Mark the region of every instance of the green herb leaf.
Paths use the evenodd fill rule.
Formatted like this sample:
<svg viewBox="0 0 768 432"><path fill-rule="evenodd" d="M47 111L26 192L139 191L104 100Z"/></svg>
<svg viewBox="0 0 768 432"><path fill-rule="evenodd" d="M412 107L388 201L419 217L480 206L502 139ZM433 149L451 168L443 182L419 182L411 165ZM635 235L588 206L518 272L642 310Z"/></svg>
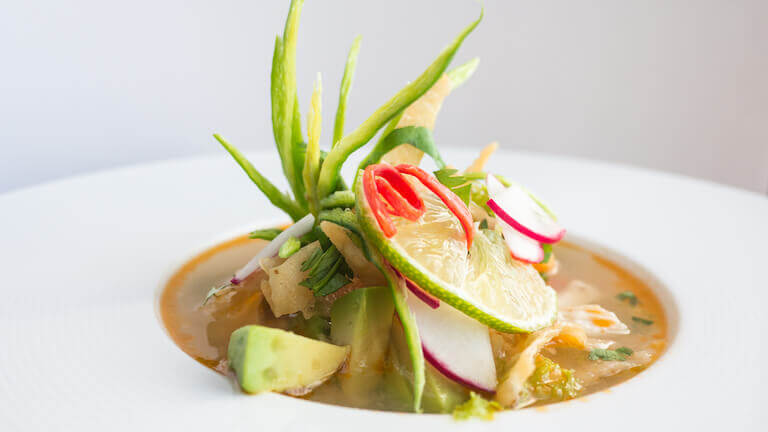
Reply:
<svg viewBox="0 0 768 432"><path fill-rule="evenodd" d="M324 198L320 201L320 206L322 209L345 208L350 208L354 207L355 203L355 194L350 190L344 190L342 191L337 191L328 196Z"/></svg>
<svg viewBox="0 0 768 432"><path fill-rule="evenodd" d="M350 89L352 84L361 42L361 36L357 36L354 40L349 52L346 63L340 87L339 96L339 100L334 125L332 147L336 145L341 139L343 135L346 107Z"/></svg>
<svg viewBox="0 0 768 432"><path fill-rule="evenodd" d="M249 235L249 239L261 239L270 241L274 239L278 235L282 232L282 230L274 228L266 229L252 231Z"/></svg>
<svg viewBox="0 0 768 432"><path fill-rule="evenodd" d="M464 204L468 206L470 201L471 193L471 184L465 184L465 185L451 189L464 203Z"/></svg>
<svg viewBox="0 0 768 432"><path fill-rule="evenodd" d="M213 134L214 138L224 147L241 167L253 182L264 194L269 199L271 203L285 212L295 221L306 215L306 212L294 201L286 194L279 191L279 189L262 175L258 171L244 155L236 148L230 144L217 134Z"/></svg>
<svg viewBox="0 0 768 432"><path fill-rule="evenodd" d="M301 271L309 271L307 278L299 284L307 287L317 296L325 296L334 292L351 282L348 276L351 276L351 271L338 250L332 244L325 250L319 249L315 251L311 257L302 264Z"/></svg>
<svg viewBox="0 0 768 432"><path fill-rule="evenodd" d="M628 301L632 306L636 306L638 303L638 299L634 293L630 291L625 291L620 293L615 297L621 301Z"/></svg>
<svg viewBox="0 0 768 432"><path fill-rule="evenodd" d="M487 219L483 219L480 223L479 225L479 229L483 230L488 229L488 223Z"/></svg>
<svg viewBox="0 0 768 432"><path fill-rule="evenodd" d="M548 262L552 255L552 245L550 244L542 243L541 246L544 253L544 256L541 262L542 264L546 264Z"/></svg>
<svg viewBox="0 0 768 432"><path fill-rule="evenodd" d="M331 150L321 169L318 184L319 197L323 198L333 192L338 182L340 170L342 165L352 153L364 145L374 137L376 133L392 119L431 88L442 75L464 40L474 29L479 23L483 16L481 12L480 17L463 30L458 36L433 62L421 75L397 93L392 98L379 108L355 130L341 139Z"/></svg>
<svg viewBox="0 0 768 432"><path fill-rule="evenodd" d="M278 256L285 259L289 257L295 253L301 248L301 244L300 240L295 237L291 237L286 240L286 242L281 245L278 252Z"/></svg>
<svg viewBox="0 0 768 432"><path fill-rule="evenodd" d="M502 411L503 407L496 401L490 401L486 399L474 392L470 392L470 399L464 403L454 408L453 415L454 419L459 420L467 420L471 418L477 418L485 420L492 420L494 416L495 412Z"/></svg>
<svg viewBox="0 0 768 432"><path fill-rule="evenodd" d="M651 325L655 322L652 320L651 320L635 316L632 316L632 320L639 323L646 325Z"/></svg>
<svg viewBox="0 0 768 432"><path fill-rule="evenodd" d="M624 361L633 354L632 350L626 347L622 347L615 350L605 349L596 348L591 350L588 356L588 360L620 361Z"/></svg>
<svg viewBox="0 0 768 432"><path fill-rule="evenodd" d="M301 272L305 272L314 267L324 252L321 248L317 248L313 253L307 260L303 262L300 268Z"/></svg>
<svg viewBox="0 0 768 432"><path fill-rule="evenodd" d="M431 131L427 128L422 126L409 126L395 129L376 144L368 156L358 165L358 170L362 170L369 165L378 163L385 154L397 147L404 144L409 144L415 147L431 157L439 167L444 167L445 163L439 153L433 139Z"/></svg>
<svg viewBox="0 0 768 432"><path fill-rule="evenodd" d="M472 196L472 182L486 177L484 173L471 173L464 175L458 175L456 169L448 169L444 168L434 172L435 175L439 182L451 189L466 205L468 205Z"/></svg>

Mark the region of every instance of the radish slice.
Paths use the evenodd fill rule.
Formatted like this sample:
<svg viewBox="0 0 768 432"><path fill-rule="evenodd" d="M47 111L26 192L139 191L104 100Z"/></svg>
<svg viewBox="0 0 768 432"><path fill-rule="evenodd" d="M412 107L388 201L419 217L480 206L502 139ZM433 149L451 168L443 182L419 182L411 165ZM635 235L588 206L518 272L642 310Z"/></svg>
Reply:
<svg viewBox="0 0 768 432"><path fill-rule="evenodd" d="M561 240L567 231L557 223L524 189L517 185L512 185L506 189L494 175L489 174L486 178L487 189L490 199L487 204L499 218L522 234L542 243L555 243Z"/></svg>
<svg viewBox="0 0 768 432"><path fill-rule="evenodd" d="M539 242L536 241L522 234L507 224L502 220L498 220L499 224L502 229L502 233L513 257L521 261L532 264L541 262L544 258L545 254Z"/></svg>
<svg viewBox="0 0 768 432"><path fill-rule="evenodd" d="M234 285L238 285L244 280L260 268L260 262L263 258L270 257L277 255L280 248L290 237L299 237L311 231L314 225L315 217L310 213L289 227L278 235L253 258L243 267L235 273L234 277L230 280L230 284Z"/></svg>
<svg viewBox="0 0 768 432"><path fill-rule="evenodd" d="M439 308L433 309L415 296L408 296L407 303L415 317L426 360L447 377L471 389L487 393L494 393L498 382L488 328L482 324L446 304L442 304Z"/></svg>
<svg viewBox="0 0 768 432"><path fill-rule="evenodd" d="M425 291L409 279L405 278L401 275L405 279L406 285L410 292L412 293L428 306L433 309L437 309L440 305L439 299L438 299Z"/></svg>

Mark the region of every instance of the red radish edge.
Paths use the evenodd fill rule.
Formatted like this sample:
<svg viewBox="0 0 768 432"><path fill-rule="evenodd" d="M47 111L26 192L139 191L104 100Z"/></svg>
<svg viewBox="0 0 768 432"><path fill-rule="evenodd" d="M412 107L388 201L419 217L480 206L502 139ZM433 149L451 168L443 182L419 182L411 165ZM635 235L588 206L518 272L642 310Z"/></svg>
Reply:
<svg viewBox="0 0 768 432"><path fill-rule="evenodd" d="M406 285L410 291L412 293L424 303L433 309L437 309L440 305L439 299L438 299L425 291L413 282L406 278L401 275L405 281Z"/></svg>
<svg viewBox="0 0 768 432"><path fill-rule="evenodd" d="M494 212L501 219L522 234L534 240L544 243L552 244L558 242L564 237L566 231L563 227L555 236L550 237L535 232L520 224L492 199L488 199L487 204Z"/></svg>
<svg viewBox="0 0 768 432"><path fill-rule="evenodd" d="M495 394L495 390L482 387L455 374L445 365L444 365L432 355L430 351L422 344L422 349L426 360L442 374L448 378L472 390L474 390L488 394Z"/></svg>

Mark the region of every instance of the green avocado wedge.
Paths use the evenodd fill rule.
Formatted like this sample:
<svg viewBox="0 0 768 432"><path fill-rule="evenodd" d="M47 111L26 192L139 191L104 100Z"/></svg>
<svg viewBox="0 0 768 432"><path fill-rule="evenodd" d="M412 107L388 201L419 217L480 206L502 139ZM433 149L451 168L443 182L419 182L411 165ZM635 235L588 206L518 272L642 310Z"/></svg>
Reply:
<svg viewBox="0 0 768 432"><path fill-rule="evenodd" d="M368 287L354 290L335 302L331 310L331 340L334 344L350 346L350 354L347 366L337 376L344 394L351 399L358 400L369 396L381 380L381 371L384 369L394 313L394 306L388 287Z"/></svg>
<svg viewBox="0 0 768 432"><path fill-rule="evenodd" d="M393 324L388 356L389 367L385 374L383 390L387 395L399 401L404 408L412 403L413 395L411 390L413 373L410 365L408 347L405 340L405 335L402 328L399 324ZM444 376L428 363L425 369L425 382L422 403L424 413L450 413L457 406L465 402L469 397L469 392L466 388Z"/></svg>
<svg viewBox="0 0 768 432"><path fill-rule="evenodd" d="M235 372L241 388L247 393L258 393L266 391L286 392L293 394L302 394L321 384L341 368L348 356L349 347L335 345L315 340L282 330L256 325L249 325L236 330L231 335L228 350L228 359L231 367Z"/></svg>

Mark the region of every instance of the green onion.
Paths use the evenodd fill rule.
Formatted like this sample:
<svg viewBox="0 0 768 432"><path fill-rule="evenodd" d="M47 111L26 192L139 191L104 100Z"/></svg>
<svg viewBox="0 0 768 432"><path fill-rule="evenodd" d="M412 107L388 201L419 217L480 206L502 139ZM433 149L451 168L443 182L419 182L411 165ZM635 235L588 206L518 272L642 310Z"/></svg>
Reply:
<svg viewBox="0 0 768 432"><path fill-rule="evenodd" d="M349 52L346 63L340 87L339 96L339 100L334 125L332 147L336 145L341 139L343 135L346 108L350 89L352 84L361 42L361 36L357 36L354 40Z"/></svg>
<svg viewBox="0 0 768 432"><path fill-rule="evenodd" d="M343 208L350 208L354 207L355 203L355 194L350 190L345 190L341 191L337 191L330 195L320 200L320 206L322 209Z"/></svg>
<svg viewBox="0 0 768 432"><path fill-rule="evenodd" d="M257 187L265 194L272 204L284 211L295 221L303 217L306 213L301 207L286 194L279 191L279 189L256 170L255 168L239 150L230 144L217 134L213 134L214 138L224 147L242 168Z"/></svg>
<svg viewBox="0 0 768 432"><path fill-rule="evenodd" d="M483 16L481 12L480 17L463 30L459 35L435 60L421 75L401 90L388 101L378 109L355 130L340 140L331 150L321 169L318 184L318 194L321 199L333 192L338 182L341 166L351 154L365 144L388 122L432 87L444 72L463 41L479 23Z"/></svg>
<svg viewBox="0 0 768 432"><path fill-rule="evenodd" d="M283 231L275 228L265 229L252 231L249 235L249 239L261 239L270 241L274 239L278 235Z"/></svg>
<svg viewBox="0 0 768 432"><path fill-rule="evenodd" d="M304 185L310 210L316 216L320 207L316 189L317 177L320 167L320 151L319 142L321 131L322 116L321 115L321 100L322 86L320 74L318 74L317 80L312 94L309 112L307 117L308 133L308 141L303 172L303 177Z"/></svg>
<svg viewBox="0 0 768 432"><path fill-rule="evenodd" d="M301 247L301 242L295 237L289 237L280 247L278 252L278 256L285 259L289 257L298 251Z"/></svg>
<svg viewBox="0 0 768 432"><path fill-rule="evenodd" d="M477 68L479 64L479 58L474 58L468 62L446 73L451 82L451 88L454 89L458 87L471 77Z"/></svg>

